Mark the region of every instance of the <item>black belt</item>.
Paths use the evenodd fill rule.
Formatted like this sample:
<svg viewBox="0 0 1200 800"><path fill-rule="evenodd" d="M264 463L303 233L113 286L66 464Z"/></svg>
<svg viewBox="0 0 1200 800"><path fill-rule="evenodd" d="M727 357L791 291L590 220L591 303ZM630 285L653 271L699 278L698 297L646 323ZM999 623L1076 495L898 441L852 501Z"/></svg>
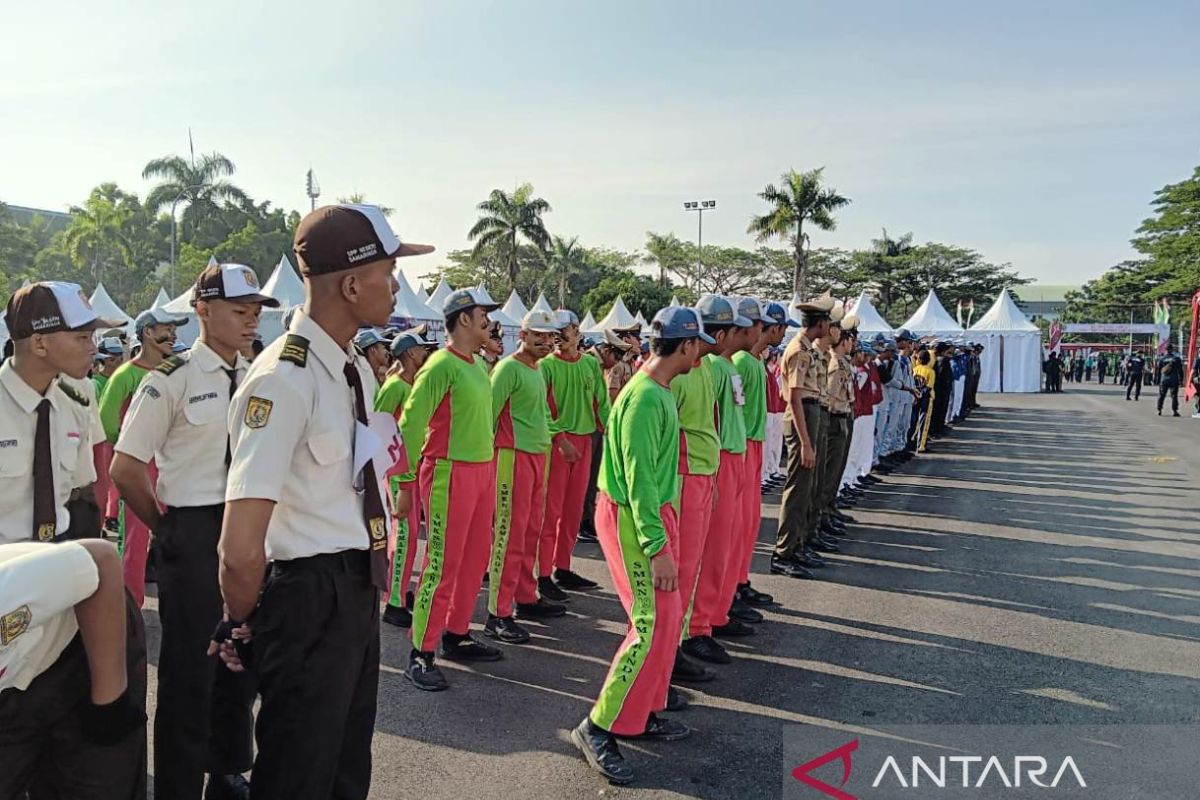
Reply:
<svg viewBox="0 0 1200 800"><path fill-rule="evenodd" d="M816 398L802 398L802 404L806 405L815 404L819 403L819 400Z"/></svg>
<svg viewBox="0 0 1200 800"><path fill-rule="evenodd" d="M272 562L274 570L283 573L306 570L314 570L334 572L352 572L370 575L370 554L365 550L347 550L333 553L325 553L312 556L288 560L276 560Z"/></svg>
<svg viewBox="0 0 1200 800"><path fill-rule="evenodd" d="M851 418L853 414L849 413L843 413L831 412L832 416L836 418Z"/></svg>

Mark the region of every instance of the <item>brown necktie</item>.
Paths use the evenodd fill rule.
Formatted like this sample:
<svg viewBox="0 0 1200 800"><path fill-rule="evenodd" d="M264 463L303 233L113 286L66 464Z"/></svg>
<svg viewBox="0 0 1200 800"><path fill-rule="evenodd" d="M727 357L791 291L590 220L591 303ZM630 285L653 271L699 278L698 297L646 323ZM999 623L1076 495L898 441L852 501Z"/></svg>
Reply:
<svg viewBox="0 0 1200 800"><path fill-rule="evenodd" d="M364 489L363 516L369 536L369 551L371 559L372 580L375 586L382 591L388 591L387 527L386 516L373 463L369 460L362 469ZM361 379L357 369L353 363L347 363L344 368L344 375L354 394L356 419L364 425L368 424L367 416Z"/></svg>
<svg viewBox="0 0 1200 800"><path fill-rule="evenodd" d="M231 401L236 390L238 373L236 368L227 368L223 370L227 374L230 383L229 388L229 397ZM229 467L231 464L231 441L228 433L227 438L224 466Z"/></svg>
<svg viewBox="0 0 1200 800"><path fill-rule="evenodd" d="M37 406L37 419L34 446L33 475L33 486L34 490L32 536L33 540L46 542L54 540L56 530L56 512L50 436L50 401L44 398Z"/></svg>

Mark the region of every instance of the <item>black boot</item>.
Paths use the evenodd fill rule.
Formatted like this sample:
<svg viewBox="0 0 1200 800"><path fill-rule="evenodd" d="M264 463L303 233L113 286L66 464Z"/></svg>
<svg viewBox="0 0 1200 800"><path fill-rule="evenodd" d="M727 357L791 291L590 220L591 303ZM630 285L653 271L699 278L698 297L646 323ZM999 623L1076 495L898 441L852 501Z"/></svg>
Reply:
<svg viewBox="0 0 1200 800"><path fill-rule="evenodd" d="M571 740L581 752L591 767L612 783L623 785L632 782L634 778L634 771L626 762L621 754L614 736L591 722L590 718L585 718L571 733Z"/></svg>

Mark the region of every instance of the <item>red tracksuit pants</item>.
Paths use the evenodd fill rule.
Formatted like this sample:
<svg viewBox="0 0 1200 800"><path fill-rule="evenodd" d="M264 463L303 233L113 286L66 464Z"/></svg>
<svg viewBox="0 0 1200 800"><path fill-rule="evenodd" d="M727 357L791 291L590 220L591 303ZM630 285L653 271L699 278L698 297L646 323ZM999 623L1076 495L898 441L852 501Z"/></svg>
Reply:
<svg viewBox="0 0 1200 800"><path fill-rule="evenodd" d="M550 577L553 568L568 570L582 519L584 501L590 476L592 442L590 435L559 433L552 451L545 497L545 512L538 549L538 577ZM569 464L556 445L559 438L567 438L581 455L577 461Z"/></svg>
<svg viewBox="0 0 1200 800"><path fill-rule="evenodd" d="M682 614L679 590L665 592L654 589L650 561L638 541L636 525L630 507L618 505L600 491L596 499L595 524L598 538L619 599L629 618L629 628L616 654L590 715L595 724L611 733L633 735L644 733L650 713L664 710L677 646ZM674 507L666 503L660 510L673 558L677 554L678 524Z"/></svg>
<svg viewBox="0 0 1200 800"><path fill-rule="evenodd" d="M466 462L427 458L422 460L419 477L426 517L426 559L413 609L412 638L414 649L433 652L444 632L466 635L489 557L495 498L495 470L493 462Z"/></svg>
<svg viewBox="0 0 1200 800"><path fill-rule="evenodd" d="M145 596L145 576L150 540L150 531L148 527L119 496L116 486L110 482L108 500L106 504L105 517L117 519L119 536L118 543L122 557L124 582L139 608L143 605ZM152 461L147 465L151 486L156 486L158 474L156 464Z"/></svg>
<svg viewBox="0 0 1200 800"><path fill-rule="evenodd" d="M763 441L748 440L744 466L745 474L742 496L743 503L741 519L741 525L744 532L739 556L737 572L730 574L727 589L731 600L738 585L747 583L749 579L749 571L761 523L761 479L763 452Z"/></svg>
<svg viewBox="0 0 1200 800"><path fill-rule="evenodd" d="M716 480L717 503L711 515L707 538L704 547L689 626L689 636L710 636L714 627L728 623L727 613L733 596L725 594L729 573L736 575L739 568L738 562L743 534L740 522L743 506L745 456L722 450Z"/></svg>
<svg viewBox="0 0 1200 800"><path fill-rule="evenodd" d="M489 587L488 612L497 617L512 616L514 603L536 603L538 599L534 577L534 565L543 519L546 455L501 448L496 451L496 488L495 529L489 569Z"/></svg>
<svg viewBox="0 0 1200 800"><path fill-rule="evenodd" d="M679 522L678 570L682 609L684 614L681 631L685 639L689 627L702 557L709 532L716 479L715 475L682 474L681 479L681 489L678 514Z"/></svg>

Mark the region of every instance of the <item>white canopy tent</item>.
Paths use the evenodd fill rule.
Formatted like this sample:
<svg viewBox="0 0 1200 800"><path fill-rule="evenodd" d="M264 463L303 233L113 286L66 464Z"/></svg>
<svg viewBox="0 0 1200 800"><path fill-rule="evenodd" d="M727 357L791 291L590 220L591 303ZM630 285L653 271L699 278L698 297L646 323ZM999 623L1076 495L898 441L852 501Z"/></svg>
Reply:
<svg viewBox="0 0 1200 800"><path fill-rule="evenodd" d="M260 317L258 334L265 344L269 344L284 333L283 320L290 308L303 305L305 298L304 286L298 274L286 255L282 255L274 270L263 285L262 293L279 301L279 308L264 308Z"/></svg>
<svg viewBox="0 0 1200 800"><path fill-rule="evenodd" d="M892 326L884 319L874 306L868 293L865 289L855 301L849 313L856 315L859 319L858 332L863 333L886 333L890 334L893 330Z"/></svg>
<svg viewBox="0 0 1200 800"><path fill-rule="evenodd" d="M900 327L918 335L959 336L963 333L963 328L945 309L939 300L932 287L919 309Z"/></svg>
<svg viewBox="0 0 1200 800"><path fill-rule="evenodd" d="M586 335L591 335L601 333L601 331L591 312L589 310L585 315L580 324L580 330Z"/></svg>
<svg viewBox="0 0 1200 800"><path fill-rule="evenodd" d="M415 293L422 303L423 304L427 304L429 300L429 293L423 283L421 283L416 290Z"/></svg>
<svg viewBox="0 0 1200 800"><path fill-rule="evenodd" d="M454 290L443 278L439 282L437 286L426 302L426 305L438 312L442 309L444 301Z"/></svg>
<svg viewBox="0 0 1200 800"><path fill-rule="evenodd" d="M100 318L116 321L120 320L123 327L127 325L134 320L120 308L111 297L105 288L102 282L98 283L89 300L92 307Z"/></svg>
<svg viewBox="0 0 1200 800"><path fill-rule="evenodd" d="M400 287L394 297L393 316L399 317L418 322L442 322L443 317L432 309L426 303L421 301L420 296L414 292L402 271L398 267L395 276Z"/></svg>
<svg viewBox="0 0 1200 800"><path fill-rule="evenodd" d="M669 302L668 307L678 307L681 305L676 295L672 295L671 301Z"/></svg>
<svg viewBox="0 0 1200 800"><path fill-rule="evenodd" d="M544 311L549 313L553 313L554 309L548 302L547 299L543 293L539 293L539 295L531 310L535 310Z"/></svg>
<svg viewBox="0 0 1200 800"><path fill-rule="evenodd" d="M519 321L523 319L529 310L522 301L517 292L513 289L507 301L501 310L509 317Z"/></svg>
<svg viewBox="0 0 1200 800"><path fill-rule="evenodd" d="M635 316L635 322L643 328L648 327L648 323L640 310Z"/></svg>
<svg viewBox="0 0 1200 800"><path fill-rule="evenodd" d="M597 324L598 329L603 330L618 328L627 328L632 327L637 324L636 318L628 310L622 299L619 295L614 302L612 307L606 316L601 320Z"/></svg>
<svg viewBox="0 0 1200 800"><path fill-rule="evenodd" d="M985 345L980 357L981 374L978 390L984 392L1039 392L1041 387L1042 351L1041 333L1037 326L1027 320L1005 288L987 312L969 330L968 338Z"/></svg>
<svg viewBox="0 0 1200 800"><path fill-rule="evenodd" d="M153 309L160 309L170 302L170 297L161 286L151 307Z"/></svg>

